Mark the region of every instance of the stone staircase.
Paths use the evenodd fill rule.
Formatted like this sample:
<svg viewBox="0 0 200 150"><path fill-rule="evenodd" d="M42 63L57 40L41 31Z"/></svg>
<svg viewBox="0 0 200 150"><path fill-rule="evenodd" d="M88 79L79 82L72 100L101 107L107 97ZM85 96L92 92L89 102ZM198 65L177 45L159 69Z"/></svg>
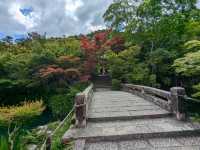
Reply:
<svg viewBox="0 0 200 150"><path fill-rule="evenodd" d="M119 91L98 91L98 90L94 93L94 97L89 107L87 126L84 128L72 128L68 131L67 131L63 137L64 144L70 140L75 140L74 150L78 150L200 150L200 125L196 123L192 123L189 121L179 121L169 112L165 110L151 102L130 93Z"/></svg>
<svg viewBox="0 0 200 150"><path fill-rule="evenodd" d="M94 85L94 89L101 90L106 89L104 90L111 89L111 78L107 75L98 75L100 76L96 76L93 80Z"/></svg>

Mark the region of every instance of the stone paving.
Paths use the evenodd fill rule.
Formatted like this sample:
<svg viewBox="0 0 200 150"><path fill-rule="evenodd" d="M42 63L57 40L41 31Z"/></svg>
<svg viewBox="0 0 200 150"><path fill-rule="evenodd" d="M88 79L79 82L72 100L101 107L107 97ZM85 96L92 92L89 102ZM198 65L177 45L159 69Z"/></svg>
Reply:
<svg viewBox="0 0 200 150"><path fill-rule="evenodd" d="M86 145L85 150L200 150L200 138L198 137L191 137L183 138L179 137L181 138L154 138L142 140L134 140L124 141L106 142L98 142L94 143L90 142L86 143Z"/></svg>
<svg viewBox="0 0 200 150"><path fill-rule="evenodd" d="M86 128L72 128L65 133L62 139L74 139L76 142L75 146L75 150L200 150L200 137L195 135L199 135L200 129L199 124L195 124L188 122L181 122L172 117L169 112L163 109L151 102L139 97L126 92L116 91L99 90L94 93L94 97L90 105L89 110L87 126Z"/></svg>
<svg viewBox="0 0 200 150"><path fill-rule="evenodd" d="M190 134L190 132L194 131L199 128L190 123L185 122L187 123L180 122L176 120L173 118L159 118L155 119L142 119L126 121L112 121L100 122L94 123L96 122L90 122L88 123L86 128L80 129L72 129L68 132L66 136L70 137L70 136L76 139L83 138L91 140L97 139L108 140L114 140L112 139L118 140L122 138L139 138L144 137L142 138L151 137L162 136L166 136L166 132L169 135L186 134L184 135Z"/></svg>
<svg viewBox="0 0 200 150"><path fill-rule="evenodd" d="M146 114L146 116L155 115L167 115L169 114L166 110L162 109L158 106L137 96L133 95L132 94L120 91L102 91L100 92L95 92L94 97L94 99L91 104L89 112L89 120L96 120L100 119L102 120L108 118L110 119L115 117L118 118L122 119L127 117L128 119L133 118L139 118L140 116L144 117Z"/></svg>

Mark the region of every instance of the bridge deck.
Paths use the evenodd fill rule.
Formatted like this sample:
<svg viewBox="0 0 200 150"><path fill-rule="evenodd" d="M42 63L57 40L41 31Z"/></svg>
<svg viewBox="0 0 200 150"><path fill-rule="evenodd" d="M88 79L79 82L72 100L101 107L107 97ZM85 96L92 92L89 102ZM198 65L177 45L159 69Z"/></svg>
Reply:
<svg viewBox="0 0 200 150"><path fill-rule="evenodd" d="M133 140L123 141L105 142L98 142L93 143L91 142L87 142L84 150L199 150L200 148L199 144L200 142L200 138L196 137L190 137L184 138L186 137L182 137L178 138L156 138L140 140Z"/></svg>
<svg viewBox="0 0 200 150"><path fill-rule="evenodd" d="M99 91L94 93L94 99L91 104L89 111L89 120L116 120L116 119L125 120L134 119L142 117L158 116L169 115L169 112L150 102L145 100L144 99L129 93L120 91Z"/></svg>
<svg viewBox="0 0 200 150"><path fill-rule="evenodd" d="M81 128L79 129L73 128L66 132L63 138L64 140L71 138L76 140L75 149L78 150L169 150L167 149L174 150L199 150L200 144L200 137L191 137L192 135L196 135L200 130L200 125L195 125L189 122L181 122L172 117L169 112L163 109L151 102L139 97L126 92L118 91L103 91L99 90L94 93L94 97L90 105L89 110L89 116L86 128Z"/></svg>

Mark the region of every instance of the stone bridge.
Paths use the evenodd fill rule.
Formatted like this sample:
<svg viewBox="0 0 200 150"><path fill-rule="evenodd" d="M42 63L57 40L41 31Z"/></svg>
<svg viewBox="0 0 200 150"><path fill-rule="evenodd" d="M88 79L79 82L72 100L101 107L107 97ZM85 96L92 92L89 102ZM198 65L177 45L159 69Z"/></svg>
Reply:
<svg viewBox="0 0 200 150"><path fill-rule="evenodd" d="M63 143L67 143L74 140L74 149L77 150L200 150L200 125L197 123L193 123L187 119L186 111L183 99L185 95L185 89L178 87L171 88L170 92L144 86L125 84L122 91L112 91L108 89L97 89L93 92L93 85L89 86L84 92L77 95L75 101L75 117L76 123L64 135L62 139Z"/></svg>

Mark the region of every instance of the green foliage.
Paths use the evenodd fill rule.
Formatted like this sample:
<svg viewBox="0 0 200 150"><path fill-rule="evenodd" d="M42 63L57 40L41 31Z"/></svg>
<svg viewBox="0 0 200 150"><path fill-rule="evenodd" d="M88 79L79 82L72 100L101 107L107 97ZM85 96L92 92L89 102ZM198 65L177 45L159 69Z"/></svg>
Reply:
<svg viewBox="0 0 200 150"><path fill-rule="evenodd" d="M116 29L121 28L119 27L123 27L123 24L127 24L131 23L133 16L136 14L135 9L136 11L136 6L135 6L133 1L132 3L128 0L121 0L117 1L109 6L109 7L105 13L103 17L104 17L104 19L108 22L112 24L110 25Z"/></svg>
<svg viewBox="0 0 200 150"><path fill-rule="evenodd" d="M152 86L167 89L172 86L184 85L187 89L190 95L200 98L200 41L200 11L196 6L197 0L175 0L144 0L140 2L137 0L117 0L112 3L107 10L104 15L105 22L109 24L114 30L109 37L119 34L125 38L125 50L118 53L111 51L103 52L102 56L105 67L113 79L112 82L114 89L119 89L120 82L139 84ZM92 63L83 64L84 55L80 47L80 40L78 37L58 38L52 38L46 39L36 33L29 33L30 39L16 44L12 43L12 38L8 36L4 39L4 43L0 42L0 105L9 105L18 104L22 101L30 99L38 99L42 97L56 119L62 119L71 109L73 105L73 100L76 93L82 90L82 85L73 86L80 78L85 64L88 68ZM32 116L39 115L43 109L38 106L33 109L28 107L25 102L25 108L22 106L11 107L7 106L0 109L0 120L4 122L18 118L17 120L32 118ZM54 149L61 149L60 145L59 137L61 133L55 139L55 145ZM95 46L92 41L85 45L89 50L91 47L95 50L100 45ZM6 116L5 110L9 112L9 116ZM5 143L5 139L1 139L2 143ZM34 134L29 138L34 138Z"/></svg>
<svg viewBox="0 0 200 150"><path fill-rule="evenodd" d="M199 84L200 80L199 75L200 77L200 41L196 40L191 40L193 41L189 41L184 45L185 47L189 52L184 55L184 57L176 59L174 62L173 67L174 67L176 72L182 76L184 77L191 78L191 77L196 79L194 80L189 81L192 83L193 87L193 89L197 92L193 94L193 96L199 98L200 96L200 92L199 94L200 89L200 85Z"/></svg>
<svg viewBox="0 0 200 150"><path fill-rule="evenodd" d="M66 131L70 128L72 116L73 114L70 116L69 115L69 119L67 119L61 127L57 130L52 138L52 149L55 150L60 150L64 149L71 150L73 149L73 143L68 143L67 145L63 145L61 142L61 138Z"/></svg>
<svg viewBox="0 0 200 150"><path fill-rule="evenodd" d="M70 95L66 94L55 95L51 97L50 96L49 102L49 106L51 110L54 117L57 118L61 118L65 116L72 106L73 102L73 100L71 96L71 93L68 94Z"/></svg>
<svg viewBox="0 0 200 150"><path fill-rule="evenodd" d="M112 79L112 89L115 90L120 90L121 88L121 81L116 79Z"/></svg>
<svg viewBox="0 0 200 150"><path fill-rule="evenodd" d="M71 81L71 76L72 69L79 72L80 64L80 58L79 58L82 54L80 48L80 43L79 39L75 37L63 38L54 38L46 39L39 35L34 33L34 38L31 38L31 40L26 40L26 41L14 44L11 43L5 44L4 43L0 44L0 49L1 53L0 60L0 68L1 66L0 75L0 105L13 105L17 104L26 99L37 99L43 97L45 101L52 91L54 94L57 88L61 88L61 82L63 83L62 86L65 85L64 89L69 87L75 81ZM59 69L67 70L68 79L60 80L56 79L52 79L54 76L49 80L42 78L38 78L38 72L42 69L52 65L56 65ZM60 62L59 58L64 56L71 58ZM70 69L70 72L66 69ZM70 59L75 58L77 59Z"/></svg>
<svg viewBox="0 0 200 150"><path fill-rule="evenodd" d="M150 71L146 65L141 63L142 64L138 64L133 68L132 72L129 73L128 81L135 84L146 85L153 86L151 85L156 86L155 81L156 83L156 76L150 73Z"/></svg>
<svg viewBox="0 0 200 150"><path fill-rule="evenodd" d="M111 51L107 52L106 56L108 63L109 72L110 72L112 78L120 80L123 82L128 82L136 84L153 85L155 85L156 76L152 74L151 73L147 65L139 62L139 55L141 54L141 50L139 46L133 46L123 51L118 54L115 54L115 53Z"/></svg>
<svg viewBox="0 0 200 150"><path fill-rule="evenodd" d="M198 55L199 47L200 25L200 11L196 6L196 0L189 1L185 0L184 1L162 0L149 0L139 1L119 0L112 3L104 14L104 19L115 31L120 31L126 39L127 49L123 52L127 53L128 50L131 54L130 48L137 44L140 48L139 53L136 55L129 54L125 57L117 56L109 57L113 60L108 62L109 70L112 76L123 81L154 86L166 89L168 89L173 86L183 85L188 89L191 95L193 85L199 84L199 65L198 61L199 59ZM180 73L178 77L175 72ZM195 78L190 82L192 77Z"/></svg>
<svg viewBox="0 0 200 150"><path fill-rule="evenodd" d="M0 136L0 150L9 150L9 146L8 141L6 137Z"/></svg>
<svg viewBox="0 0 200 150"><path fill-rule="evenodd" d="M55 118L57 119L65 117L69 112L73 106L74 102L75 95L79 92L85 88L85 85L79 84L73 86L64 93L68 93L66 94L60 94L52 95L48 101L48 105L51 110L54 117Z"/></svg>
<svg viewBox="0 0 200 150"><path fill-rule="evenodd" d="M6 125L13 124L13 123L17 125L21 125L26 124L31 121L32 121L32 119L39 115L43 112L45 108L42 101L37 101L35 102L25 102L20 106L14 106L4 107L0 107L0 124L2 125Z"/></svg>
<svg viewBox="0 0 200 150"><path fill-rule="evenodd" d="M46 39L42 37L35 37L30 39L23 42L13 44L11 43L5 44L0 42L0 50L1 54L0 59L0 68L1 66L0 75L0 106L6 106L0 108L0 123L6 131L9 123L12 132L15 126L20 129L16 131L16 135L13 139L15 145L14 149L22 149L22 146L32 143L36 143L40 145L44 138L45 134L38 135L37 131L29 133L26 129L21 136L22 128L29 128L35 125L39 116L40 116L46 105L48 104L48 113L52 112L56 119L62 119L72 107L75 94L82 89L86 85L76 85L71 88L69 88L78 81L81 74L81 61L82 53L80 49L80 43L79 39L75 37L65 38L54 38ZM35 102L29 102L29 99L39 99L42 97L43 100L39 103ZM59 71L63 71L63 76L58 76ZM44 76L48 74L48 79ZM18 147L17 143L21 143ZM76 81L74 79L76 75ZM23 139L24 135L26 138ZM20 103L26 101L22 104Z"/></svg>
<svg viewBox="0 0 200 150"><path fill-rule="evenodd" d="M32 129L34 130L26 131L26 134L22 136L22 142L23 140L22 144L25 145L31 144L42 145L43 143L44 137L45 139L46 134L42 132L38 133L40 132L36 129Z"/></svg>
<svg viewBox="0 0 200 150"><path fill-rule="evenodd" d="M53 39L53 38L48 40L45 44L45 46L48 50L52 51L57 55L55 56L69 55L78 56L82 55L80 49L80 41L78 39L71 37L67 38L63 38Z"/></svg>
<svg viewBox="0 0 200 150"><path fill-rule="evenodd" d="M187 42L184 44L184 46L186 49L187 51L188 49L188 52L194 51L192 52L199 50L200 50L200 41L198 40L192 40Z"/></svg>
<svg viewBox="0 0 200 150"><path fill-rule="evenodd" d="M195 52L188 53L182 58L180 58L176 60L175 61L173 66L176 68L176 72L186 76L190 76L199 75L200 73L200 51Z"/></svg>
<svg viewBox="0 0 200 150"><path fill-rule="evenodd" d="M190 40L198 39L198 38L200 35L200 22L198 21L191 20L191 21L186 24L185 33L185 38L187 39L188 38Z"/></svg>
<svg viewBox="0 0 200 150"><path fill-rule="evenodd" d="M122 80L126 80L126 74L130 73L129 72L134 66L137 60L137 56L140 50L141 49L137 46L133 46L128 49L121 52L117 54L111 51L109 51L106 53L106 57L108 64L109 71L112 77L113 78Z"/></svg>
<svg viewBox="0 0 200 150"><path fill-rule="evenodd" d="M193 97L198 98L200 98L200 83L198 84L193 86L193 88L197 91L194 95L193 93Z"/></svg>
<svg viewBox="0 0 200 150"><path fill-rule="evenodd" d="M20 145L36 144L40 149L44 142L44 139L45 141L47 135L46 132L48 130L53 132L58 126L61 122L62 121L54 121L56 122L51 122L45 125L47 126L46 130L42 130L39 128L35 128L31 130L26 130L24 134L21 137ZM53 150L60 150L70 148L72 147L72 144L64 145L62 144L61 139L61 138L63 135L69 128L71 124L71 120L73 113L69 117L56 131L52 137L52 142L51 146Z"/></svg>
<svg viewBox="0 0 200 150"><path fill-rule="evenodd" d="M172 85L173 80L169 78L169 76L173 76L172 68L171 66L173 63L174 58L176 55L172 52L169 51L165 49L160 48L151 52L148 57L150 58L147 61L150 67L150 69L153 73L155 75L150 75L153 77L149 77L153 79L154 78L157 82L158 83L163 86L168 87L171 85Z"/></svg>

